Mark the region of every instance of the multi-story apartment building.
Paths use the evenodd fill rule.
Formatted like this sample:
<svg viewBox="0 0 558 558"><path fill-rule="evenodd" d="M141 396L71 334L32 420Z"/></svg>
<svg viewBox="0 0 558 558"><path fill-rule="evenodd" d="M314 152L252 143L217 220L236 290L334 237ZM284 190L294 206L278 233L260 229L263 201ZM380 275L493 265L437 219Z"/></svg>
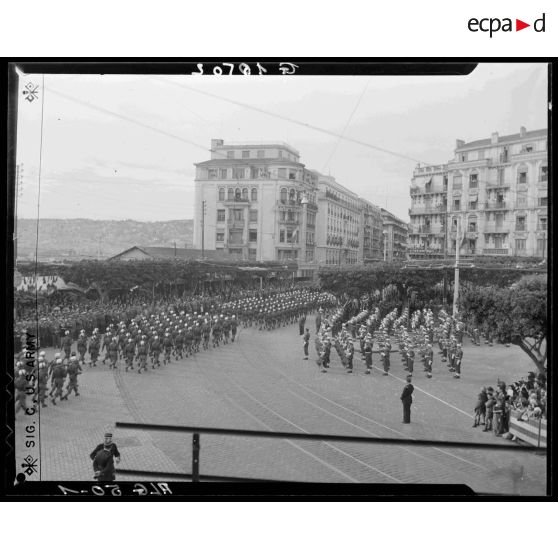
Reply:
<svg viewBox="0 0 558 558"><path fill-rule="evenodd" d="M318 174L318 219L316 235L316 259L318 264L324 266L362 263L361 236L362 219L361 208L361 203L358 196L337 182L334 177Z"/></svg>
<svg viewBox="0 0 558 558"><path fill-rule="evenodd" d="M307 170L300 160L299 152L287 144L280 142L260 142L226 143L220 139L213 139L211 143L211 159L196 164L194 227L194 247L222 251L241 260L268 261L280 260L298 263L299 275L311 275L317 266L316 257L317 174Z"/></svg>
<svg viewBox="0 0 558 558"><path fill-rule="evenodd" d="M361 223L359 239L360 244L359 249L359 262L373 262L383 260L383 221L381 208L360 197Z"/></svg>
<svg viewBox="0 0 558 558"><path fill-rule="evenodd" d="M417 259L440 258L444 256L446 248L447 203L448 175L447 165L425 166L418 165L414 171L411 183L411 207L409 211L410 218L408 252L411 258Z"/></svg>
<svg viewBox="0 0 558 558"><path fill-rule="evenodd" d="M548 194L547 129L529 131L522 127L519 133L503 136L493 132L492 137L467 143L457 139L454 160L448 163L448 230L447 242L448 252L455 254L456 244L460 245L460 254L546 257L548 213Z"/></svg>
<svg viewBox="0 0 558 558"><path fill-rule="evenodd" d="M406 254L409 231L409 225L386 210L382 207L381 212L383 220L384 248L384 260L389 261L394 261L406 259Z"/></svg>

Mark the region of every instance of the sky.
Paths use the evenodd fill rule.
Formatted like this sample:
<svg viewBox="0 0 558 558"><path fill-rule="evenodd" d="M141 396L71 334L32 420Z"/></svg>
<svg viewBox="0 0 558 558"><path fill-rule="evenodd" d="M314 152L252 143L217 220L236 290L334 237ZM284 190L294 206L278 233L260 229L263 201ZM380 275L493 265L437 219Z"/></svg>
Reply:
<svg viewBox="0 0 558 558"><path fill-rule="evenodd" d="M497 130L501 135L517 133L522 125L529 130L547 127L547 66L539 63L509 64L480 64L469 76L195 76L29 75L20 77L20 88L29 83L39 86L39 97L31 102L19 97L18 116L17 162L23 169L17 208L19 218L79 218L154 221L193 218L195 163L209 159L211 138L237 142L275 140L289 143L300 152L300 160L308 168L334 176L339 183L408 222L410 180L417 162L440 165L452 158L456 139L470 141L488 137ZM374 147L394 152L390 155Z"/></svg>

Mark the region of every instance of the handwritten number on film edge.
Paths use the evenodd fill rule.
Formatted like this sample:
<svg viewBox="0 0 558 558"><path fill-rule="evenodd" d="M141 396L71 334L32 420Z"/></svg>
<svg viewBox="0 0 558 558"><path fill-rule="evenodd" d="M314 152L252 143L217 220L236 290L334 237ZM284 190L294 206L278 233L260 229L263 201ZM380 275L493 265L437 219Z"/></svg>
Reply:
<svg viewBox="0 0 558 558"><path fill-rule="evenodd" d="M299 66L295 64L286 62L280 62L278 68L282 75L289 75L294 74ZM249 64L245 63L240 63L237 70L243 75L252 75L252 70ZM191 72L191 75L204 75L204 63L198 63L196 64L198 71ZM228 74L224 75L234 75L235 64L231 63L223 63L222 66L228 69ZM223 68L219 65L217 65L212 68L213 75L223 75ZM267 69L258 62L256 66L259 75L267 74Z"/></svg>

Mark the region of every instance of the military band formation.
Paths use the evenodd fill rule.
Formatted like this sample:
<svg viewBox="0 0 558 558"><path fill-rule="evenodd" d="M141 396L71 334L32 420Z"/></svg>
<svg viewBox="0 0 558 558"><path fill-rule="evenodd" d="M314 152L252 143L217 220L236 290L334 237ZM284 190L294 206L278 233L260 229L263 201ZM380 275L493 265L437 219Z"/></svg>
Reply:
<svg viewBox="0 0 558 558"><path fill-rule="evenodd" d="M378 307L371 310L363 309L356 315L346 320L344 308L340 307L331 313L318 312L316 319L316 333L315 344L318 357L317 364L323 374L331 365L332 348L338 355L341 363L348 373L353 373L355 348L359 349L361 359L365 362L365 374L371 374L373 370L373 353L380 355L382 375L389 375L392 352L399 352L404 369L412 376L415 371L415 360L422 362L424 374L428 379L433 377L434 343L438 344L441 361L445 363L455 379L460 379L462 372L464 323L441 310L436 317L431 309L418 310L409 315L408 309L404 309L401 314L395 309L382 318ZM308 359L306 335L309 339L309 328L304 335L304 358ZM392 349L391 338L399 349ZM376 342L378 350L373 350ZM301 327L298 333L303 334Z"/></svg>

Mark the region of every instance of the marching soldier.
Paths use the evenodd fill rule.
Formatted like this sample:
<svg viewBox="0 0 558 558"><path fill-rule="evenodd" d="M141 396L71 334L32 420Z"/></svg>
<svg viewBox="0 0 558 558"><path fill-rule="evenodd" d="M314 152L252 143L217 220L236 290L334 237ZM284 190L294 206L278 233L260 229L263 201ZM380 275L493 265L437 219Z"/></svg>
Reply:
<svg viewBox="0 0 558 558"><path fill-rule="evenodd" d="M39 363L38 378L38 396L39 402L43 408L48 406L45 402L47 395L48 371L47 365L44 361Z"/></svg>
<svg viewBox="0 0 558 558"><path fill-rule="evenodd" d="M129 337L125 347L126 363L125 371L127 372L129 368L134 369L133 365L135 354L135 343L133 339Z"/></svg>
<svg viewBox="0 0 558 558"><path fill-rule="evenodd" d="M69 382L66 393L61 399L66 400L69 394L73 391L75 392L75 396L79 396L78 387L78 380L77 376L82 373L82 369L80 364L76 356L71 356L70 361L67 367L67 373L69 378Z"/></svg>
<svg viewBox="0 0 558 558"><path fill-rule="evenodd" d="M85 354L87 350L87 338L85 332L85 330L81 330L80 334L77 341L77 350L80 356L80 360L84 365L85 363Z"/></svg>
<svg viewBox="0 0 558 558"><path fill-rule="evenodd" d="M158 335L155 335L151 344L152 362L152 369L154 369L156 364L158 368L159 366L160 368L160 363L159 359L161 350L161 346Z"/></svg>
<svg viewBox="0 0 558 558"><path fill-rule="evenodd" d="M108 353L110 361L109 369L116 369L118 356L118 350L119 346L117 337L113 337L111 341L108 346Z"/></svg>
<svg viewBox="0 0 558 558"><path fill-rule="evenodd" d="M427 378L432 378L433 354L434 356L432 345L430 344L429 343L425 352L424 364L425 366L425 371Z"/></svg>
<svg viewBox="0 0 558 558"><path fill-rule="evenodd" d="M408 350L407 353L407 369L409 373L409 375L412 375L414 370L414 365L415 353L414 349L412 345L410 345Z"/></svg>
<svg viewBox="0 0 558 558"><path fill-rule="evenodd" d="M353 342L349 341L348 341L345 352L345 356L347 361L347 372L352 374L353 370L354 347Z"/></svg>
<svg viewBox="0 0 558 558"><path fill-rule="evenodd" d="M27 410L27 397L26 393L27 383L25 375L25 371L22 363L18 362L18 367L14 381L14 385L16 392L16 396L15 413L17 414L21 408L25 413Z"/></svg>
<svg viewBox="0 0 558 558"><path fill-rule="evenodd" d="M303 343L304 355L304 360L308 360L309 354L308 350L310 338L309 328L306 328L303 337Z"/></svg>
<svg viewBox="0 0 558 558"><path fill-rule="evenodd" d="M71 351L72 339L71 339L69 330L66 330L64 336L61 341L61 349L63 349L65 354L65 359L69 361Z"/></svg>
<svg viewBox="0 0 558 558"><path fill-rule="evenodd" d="M390 352L391 348L387 341L381 347L381 355L383 366L383 371L384 369L383 375L387 375L389 374L390 366Z"/></svg>
<svg viewBox="0 0 558 558"><path fill-rule="evenodd" d="M458 344L456 348L455 355L455 370L454 376L456 379L460 379L461 375L461 366L463 355L462 345Z"/></svg>
<svg viewBox="0 0 558 558"><path fill-rule="evenodd" d="M165 338L164 336L162 345L163 343L164 355L163 364L165 365L170 362L171 358L172 346L172 341L168 332L166 333L165 334Z"/></svg>
<svg viewBox="0 0 558 558"><path fill-rule="evenodd" d="M94 334L91 339L89 343L89 347L90 361L89 366L96 367L96 364L99 357L100 347L100 341L96 334Z"/></svg>
<svg viewBox="0 0 558 558"><path fill-rule="evenodd" d="M60 398L62 401L62 392L66 375L66 367L63 363L62 359L58 358L53 368L52 373L52 381L54 392L51 398L53 405L56 405L56 398Z"/></svg>
<svg viewBox="0 0 558 558"><path fill-rule="evenodd" d="M373 349L371 340L367 340L365 343L364 352L365 357L366 369L365 373L370 375L372 368L372 351Z"/></svg>
<svg viewBox="0 0 558 558"><path fill-rule="evenodd" d="M232 315L230 322L231 326L231 341L234 343L237 333L238 324L238 320L236 319L235 315Z"/></svg>
<svg viewBox="0 0 558 558"><path fill-rule="evenodd" d="M142 370L145 371L147 370L147 356L148 352L146 344L144 340L141 340L138 347L138 353L137 357L139 361L138 373L142 374Z"/></svg>

